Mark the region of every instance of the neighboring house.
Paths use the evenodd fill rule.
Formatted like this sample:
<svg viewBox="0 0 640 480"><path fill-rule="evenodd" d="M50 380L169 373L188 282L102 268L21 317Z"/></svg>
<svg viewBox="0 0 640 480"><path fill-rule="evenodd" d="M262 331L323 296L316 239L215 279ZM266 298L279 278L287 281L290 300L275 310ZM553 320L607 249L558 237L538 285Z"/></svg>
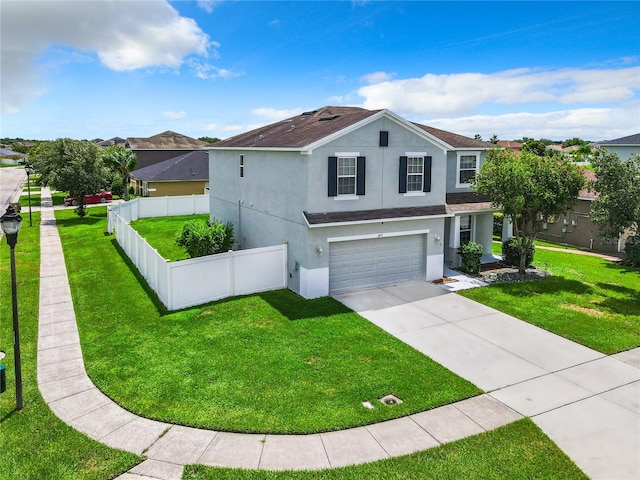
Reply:
<svg viewBox="0 0 640 480"><path fill-rule="evenodd" d="M223 221L232 221L240 249L288 243L289 288L308 298L354 289L419 280L441 279L445 266L459 266L457 250L461 243L470 240L483 244L485 254L491 256L493 209L486 198L480 198L471 192L469 182L477 172L491 144L410 122L387 110L372 111L354 107L325 107L215 143L209 149L209 165L211 216Z"/></svg>
<svg viewBox="0 0 640 480"><path fill-rule="evenodd" d="M26 154L21 153L10 150L4 148L0 148L0 163L7 165L16 165L24 160Z"/></svg>
<svg viewBox="0 0 640 480"><path fill-rule="evenodd" d="M197 151L211 144L171 131L167 131L147 138L143 138L131 137L127 138L125 146L133 151L137 155L137 168L143 168L150 165L161 162L192 151Z"/></svg>
<svg viewBox="0 0 640 480"><path fill-rule="evenodd" d="M191 152L136 170L131 173L131 184L134 188L135 195L149 197L172 196L208 193L208 153L203 150Z"/></svg>
<svg viewBox="0 0 640 480"><path fill-rule="evenodd" d="M118 146L125 146L127 141L124 139L120 137L114 137L108 140L102 140L94 142L95 143L99 146L101 147Z"/></svg>
<svg viewBox="0 0 640 480"><path fill-rule="evenodd" d="M511 150L515 152L516 154L520 154L522 150L524 144L523 143L507 140L501 140L497 142L499 146L507 150Z"/></svg>
<svg viewBox="0 0 640 480"><path fill-rule="evenodd" d="M605 148L608 152L617 154L622 161L628 160L632 154L636 154L640 155L640 133L608 141L601 142L597 143L599 147Z"/></svg>
<svg viewBox="0 0 640 480"><path fill-rule="evenodd" d="M579 194L577 202L572 209L565 214L552 219L543 224L543 230L539 233L538 238L544 240L606 252L621 252L624 248L624 243L627 235L623 235L621 238L609 240L604 238L600 235L600 228L591 218L591 203L597 197L597 193L585 188ZM596 181L596 176L593 171L585 170L585 174L589 182Z"/></svg>

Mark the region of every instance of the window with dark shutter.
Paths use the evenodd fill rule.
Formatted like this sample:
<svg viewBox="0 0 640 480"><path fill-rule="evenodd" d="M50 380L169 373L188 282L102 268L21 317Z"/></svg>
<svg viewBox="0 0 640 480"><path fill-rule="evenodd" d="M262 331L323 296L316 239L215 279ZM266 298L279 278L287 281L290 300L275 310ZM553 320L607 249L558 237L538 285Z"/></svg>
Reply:
<svg viewBox="0 0 640 480"><path fill-rule="evenodd" d="M328 196L333 197L337 197L337 174L338 176L337 167L337 157L328 157Z"/></svg>
<svg viewBox="0 0 640 480"><path fill-rule="evenodd" d="M431 188L432 174L431 175L432 167L432 156L428 156L424 158L424 175L423 192L430 192Z"/></svg>
<svg viewBox="0 0 640 480"><path fill-rule="evenodd" d="M356 173L357 171L356 194L358 195L365 195L365 189L366 167L366 157L357 157L357 166Z"/></svg>
<svg viewBox="0 0 640 480"><path fill-rule="evenodd" d="M407 193L407 156L400 156L399 163L399 193Z"/></svg>
<svg viewBox="0 0 640 480"><path fill-rule="evenodd" d="M379 134L379 146L382 147L387 147L389 143L389 132L387 131L380 131Z"/></svg>

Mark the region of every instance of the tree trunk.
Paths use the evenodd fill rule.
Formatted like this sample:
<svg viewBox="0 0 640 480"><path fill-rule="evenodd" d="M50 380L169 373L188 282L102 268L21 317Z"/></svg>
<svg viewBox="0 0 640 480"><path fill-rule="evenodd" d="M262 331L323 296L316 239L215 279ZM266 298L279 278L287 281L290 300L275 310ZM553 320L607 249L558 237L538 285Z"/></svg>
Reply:
<svg viewBox="0 0 640 480"><path fill-rule="evenodd" d="M527 251L525 237L521 237L518 240L519 244L520 258L519 273L523 275L526 271L527 263Z"/></svg>

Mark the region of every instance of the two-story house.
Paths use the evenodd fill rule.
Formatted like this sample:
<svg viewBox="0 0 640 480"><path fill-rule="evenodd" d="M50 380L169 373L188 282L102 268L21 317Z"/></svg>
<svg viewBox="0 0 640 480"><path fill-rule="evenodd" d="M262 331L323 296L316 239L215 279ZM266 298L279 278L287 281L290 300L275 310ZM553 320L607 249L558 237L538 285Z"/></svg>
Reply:
<svg viewBox="0 0 640 480"><path fill-rule="evenodd" d="M444 266L458 266L457 248L468 239L484 244L487 255L491 252L493 209L490 203L472 193L468 182L479 168L491 144L410 122L387 110L372 111L354 107L323 107L219 142L209 148L209 165L211 218L233 222L239 248L251 248L288 243L289 287L303 296L311 298L348 290L419 280L442 279Z"/></svg>

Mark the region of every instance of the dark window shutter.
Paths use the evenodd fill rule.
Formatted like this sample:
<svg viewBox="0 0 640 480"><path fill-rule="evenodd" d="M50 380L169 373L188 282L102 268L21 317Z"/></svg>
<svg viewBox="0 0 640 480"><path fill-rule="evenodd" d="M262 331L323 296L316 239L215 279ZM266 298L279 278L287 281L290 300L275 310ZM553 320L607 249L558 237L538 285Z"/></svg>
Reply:
<svg viewBox="0 0 640 480"><path fill-rule="evenodd" d="M380 131L379 134L379 146L382 147L387 147L388 145L389 136L389 132L387 131Z"/></svg>
<svg viewBox="0 0 640 480"><path fill-rule="evenodd" d="M400 156L399 163L399 193L407 193L407 156Z"/></svg>
<svg viewBox="0 0 640 480"><path fill-rule="evenodd" d="M357 164L356 195L365 195L365 189L366 167L366 157L357 157Z"/></svg>
<svg viewBox="0 0 640 480"><path fill-rule="evenodd" d="M337 157L328 157L328 196L333 197L337 196Z"/></svg>
<svg viewBox="0 0 640 480"><path fill-rule="evenodd" d="M428 156L424 158L424 165L423 172L424 170L423 187L423 192L431 192L431 181L432 177L431 173L432 167L432 156Z"/></svg>

